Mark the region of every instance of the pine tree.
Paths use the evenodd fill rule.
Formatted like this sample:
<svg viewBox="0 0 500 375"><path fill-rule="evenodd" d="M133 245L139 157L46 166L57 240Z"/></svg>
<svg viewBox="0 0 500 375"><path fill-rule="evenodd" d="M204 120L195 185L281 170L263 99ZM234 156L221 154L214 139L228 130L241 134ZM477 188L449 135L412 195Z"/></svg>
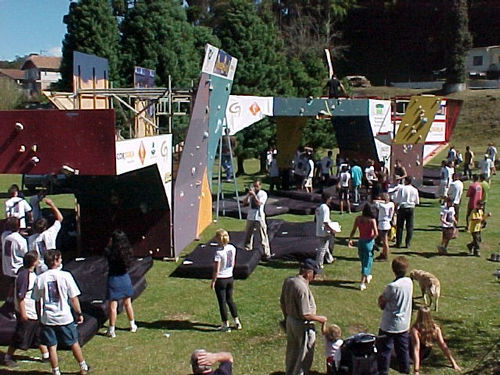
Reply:
<svg viewBox="0 0 500 375"><path fill-rule="evenodd" d="M447 83L452 84L459 84L465 82L466 74L466 54L472 44L472 37L468 28L468 17L467 0L452 0L448 15L448 27L447 34L448 40L447 63Z"/></svg>
<svg viewBox="0 0 500 375"><path fill-rule="evenodd" d="M73 51L78 51L84 53L91 54L108 59L109 67L109 76L112 81L116 81L118 77L118 51L119 31L117 22L112 13L108 0L80 0L70 4L68 14L64 16L63 21L67 26L67 32L62 43L61 82L60 89L68 91L72 91L73 59Z"/></svg>

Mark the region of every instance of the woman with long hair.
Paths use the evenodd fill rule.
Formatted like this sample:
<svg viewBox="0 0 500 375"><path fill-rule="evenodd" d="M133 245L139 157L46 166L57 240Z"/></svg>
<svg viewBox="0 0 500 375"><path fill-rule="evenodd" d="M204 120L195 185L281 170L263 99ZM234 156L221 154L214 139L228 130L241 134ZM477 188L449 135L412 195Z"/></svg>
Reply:
<svg viewBox="0 0 500 375"><path fill-rule="evenodd" d="M427 307L420 307L417 313L416 321L412 326L410 330L410 335L412 347L412 353L414 365L414 374L419 375L421 355L427 348L427 350L432 346L433 342L437 342L438 345L450 362L455 371L461 371L461 368L457 364L450 351L442 335L442 332L440 328L434 321L431 315L430 309Z"/></svg>
<svg viewBox="0 0 500 375"><path fill-rule="evenodd" d="M218 302L222 324L219 328L220 331L227 332L231 330L228 324L227 310L226 305L228 306L234 321L236 330L243 328L238 317L237 309L232 297L233 291L233 271L235 263L236 249L233 245L229 243L229 237L228 232L223 229L219 229L216 233L216 239L219 245L214 260L211 288L215 290Z"/></svg>
<svg viewBox="0 0 500 375"><path fill-rule="evenodd" d="M372 280L371 270L373 263L373 252L374 240L378 235L378 231L374 213L370 204L366 203L363 208L362 215L357 216L353 224L353 227L348 240L348 247L353 248L353 243L352 239L357 229L359 229L358 254L361 264L361 279L359 289L362 291L366 289L366 285Z"/></svg>
<svg viewBox="0 0 500 375"><path fill-rule="evenodd" d="M134 312L132 306L131 298L133 295L133 289L130 277L128 273L128 269L132 261L132 248L127 236L122 230L115 230L112 234L107 247L105 249L105 257L107 258L109 267L107 291L109 319L109 327L106 333L107 336L112 338L116 337L115 328L117 313L118 301L121 300L130 323L130 332L137 332L137 326L134 319Z"/></svg>

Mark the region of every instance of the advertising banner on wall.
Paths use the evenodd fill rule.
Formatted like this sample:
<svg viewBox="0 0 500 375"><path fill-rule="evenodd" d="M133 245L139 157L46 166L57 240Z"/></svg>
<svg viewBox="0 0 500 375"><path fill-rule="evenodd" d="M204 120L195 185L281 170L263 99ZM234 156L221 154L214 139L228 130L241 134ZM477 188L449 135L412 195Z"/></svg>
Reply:
<svg viewBox="0 0 500 375"><path fill-rule="evenodd" d="M228 127L231 135L261 120L267 116L273 116L273 97L240 96L231 95L229 98L228 104L226 108L226 118Z"/></svg>
<svg viewBox="0 0 500 375"><path fill-rule="evenodd" d="M388 133L393 131L393 128L391 120L391 102L387 100L369 100L369 118L373 133L373 135L382 134Z"/></svg>
<svg viewBox="0 0 500 375"><path fill-rule="evenodd" d="M237 59L231 56L225 52L209 44L207 44L205 48L205 56L202 68L202 72L207 74L214 75L233 81L237 63Z"/></svg>
<svg viewBox="0 0 500 375"><path fill-rule="evenodd" d="M171 205L172 175L172 134L155 136L120 141L116 142L116 170L118 175L133 171L139 169L156 164L158 168L164 187L169 204Z"/></svg>

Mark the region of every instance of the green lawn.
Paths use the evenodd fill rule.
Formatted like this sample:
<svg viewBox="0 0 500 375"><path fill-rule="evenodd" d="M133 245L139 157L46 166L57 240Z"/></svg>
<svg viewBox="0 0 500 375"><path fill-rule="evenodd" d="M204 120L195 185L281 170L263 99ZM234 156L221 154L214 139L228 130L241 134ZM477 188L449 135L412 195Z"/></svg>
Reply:
<svg viewBox="0 0 500 375"><path fill-rule="evenodd" d="M155 374L184 375L189 373L189 356L193 349L202 348L212 351L231 351L235 359L235 374L279 374L283 371L286 339L277 322L281 319L279 297L282 281L297 271L297 263L276 261L260 264L249 278L235 282L235 299L244 330L225 333L213 331L220 322L215 294L210 288L208 280L174 278L169 276L178 265L173 262L155 261L154 267L147 275L148 287L134 304L139 330L134 335L126 331L127 323L124 314L119 315L117 337L113 340L99 334L84 347L84 355L97 374L115 375L136 374ZM487 209L493 213L483 234L481 258L466 256L466 246L471 236L463 232L451 243L448 256L437 256L436 246L440 240L438 202L424 199L416 211L416 229L411 251L393 249L391 257L401 254L408 256L412 268L424 269L436 275L441 281L440 311L434 315L458 363L465 371L479 375L500 373L500 339L500 283L491 275L500 265L487 260L491 252L499 252L500 232L500 177L494 176ZM349 232L355 216L332 213L332 219L340 222L343 229L335 249L336 263L326 266L323 276L312 285L319 312L342 328L344 337L360 331L376 333L380 314L376 301L384 286L393 279L389 263L375 263L373 273L374 278L367 291L356 290L359 280L359 263L356 250L347 248L344 241ZM422 374L437 375L453 373L444 356L435 347L431 359L422 365ZM31 361L23 361L17 369L8 371L0 366L0 374L29 374L48 373L49 365ZM244 221L228 218L221 218L204 232L200 241L207 241L220 226L228 230L244 230ZM69 352L62 352L60 367L65 373L77 371L78 367ZM324 373L323 345L319 339L312 370ZM473 133L471 144L478 149L485 148L488 138ZM0 176L0 190L4 191L9 184L16 181L17 176ZM312 221L312 216L283 215L277 218L293 221ZM71 209L73 202L71 196L57 197L58 204ZM252 176L244 176L238 179L240 189L251 181ZM256 161L248 161L248 172L256 172ZM194 242L184 251L183 256L193 249L199 242ZM462 226L466 203L465 199L462 203ZM229 193L233 186L225 183L225 191ZM37 356L38 351L30 350L26 355ZM415 299L415 305L421 304L421 299ZM420 295L415 286L415 297Z"/></svg>

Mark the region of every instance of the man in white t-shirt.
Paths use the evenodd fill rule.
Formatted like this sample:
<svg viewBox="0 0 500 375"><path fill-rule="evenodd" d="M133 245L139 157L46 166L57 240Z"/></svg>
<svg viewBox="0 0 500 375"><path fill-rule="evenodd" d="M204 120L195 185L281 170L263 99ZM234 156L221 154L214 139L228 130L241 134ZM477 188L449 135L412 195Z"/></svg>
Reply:
<svg viewBox="0 0 500 375"><path fill-rule="evenodd" d="M55 218L53 225L47 228L48 224L47 220L43 218L38 219L34 224L33 229L35 233L28 238L28 246L30 251L33 250L38 252L40 261L36 269L37 274L40 274L46 271L47 267L43 261L46 250L51 249L56 249L56 242L57 236L61 228L61 224L63 217L61 213L50 198L43 198L43 202L48 206L49 206Z"/></svg>
<svg viewBox="0 0 500 375"><path fill-rule="evenodd" d="M464 186L459 174L458 173L454 173L453 177L453 181L450 185L449 189L448 190L448 197L452 199L454 210L455 208L455 217L458 224L459 216L459 210Z"/></svg>
<svg viewBox="0 0 500 375"><path fill-rule="evenodd" d="M484 154L484 156L483 160L479 161L478 166L480 170L480 174L486 175L485 176L488 181L489 180L493 166L493 162L489 159L489 155L488 154Z"/></svg>
<svg viewBox="0 0 500 375"><path fill-rule="evenodd" d="M340 205L340 214L343 214L344 202L345 200L347 205L348 213L351 213L350 198L349 194L351 182L351 175L348 170L348 166L343 166L340 174L338 186Z"/></svg>
<svg viewBox="0 0 500 375"><path fill-rule="evenodd" d="M37 302L37 311L42 325L41 332L41 343L47 346L49 351L53 375L61 375L58 365L57 346L59 342L71 348L72 352L80 367L80 375L86 375L89 371L89 367L84 359L82 351L78 341L78 334L74 319L71 310L71 306L77 315L77 324L82 324L84 319L82 314L78 297L80 292L72 275L68 272L58 269L62 263L62 257L60 251L56 250L47 250L45 257L45 262L49 269L38 277L36 281L32 296Z"/></svg>
<svg viewBox="0 0 500 375"><path fill-rule="evenodd" d="M488 157L491 161L491 173L495 175L496 175L496 169L495 164L497 152L497 150L493 143L489 143L488 146L487 151Z"/></svg>
<svg viewBox="0 0 500 375"><path fill-rule="evenodd" d="M409 332L412 309L412 303L413 281L405 275L409 266L407 258L403 256L398 256L392 262L392 269L396 277L396 279L387 285L384 291L378 298L378 305L383 310L379 328L377 343L377 358L379 375L387 375L388 373L391 360L391 353L395 348L396 357L399 367L399 373L410 374L409 347Z"/></svg>
<svg viewBox="0 0 500 375"><path fill-rule="evenodd" d="M382 244L382 251L380 255L375 259L379 261L384 261L388 259L389 247L388 233L392 226L392 222L395 211L395 205L391 201L388 193L383 193L381 196L382 199L378 199L374 201L378 212L378 228L379 238Z"/></svg>
<svg viewBox="0 0 500 375"><path fill-rule="evenodd" d="M308 154L306 160L305 176L304 187L306 191L306 192L311 193L312 191L313 184L314 170L314 162L312 159L312 155Z"/></svg>
<svg viewBox="0 0 500 375"><path fill-rule="evenodd" d="M406 230L405 247L409 249L413 233L414 221L414 212L415 206L419 204L419 194L417 189L411 185L412 181L412 177L408 176L404 180L404 185L398 188L394 201L397 206L396 245L397 249L401 247L403 231L406 223Z"/></svg>
<svg viewBox="0 0 500 375"><path fill-rule="evenodd" d="M23 198L19 197L19 190L18 186L14 184L8 189L8 193L10 198L5 202L5 208L6 218L11 217L15 217L19 218L20 222L20 228L23 229L27 228L27 224L32 222L32 209L30 205Z"/></svg>
<svg viewBox="0 0 500 375"><path fill-rule="evenodd" d="M247 216L245 235L245 250L249 251L253 250L253 244L254 232L258 229L261 239L261 244L263 252L263 259L266 260L271 257L271 253L269 243L267 232L267 227L265 219L265 204L267 200L267 193L261 189L261 180L254 180L252 187L243 201L244 205L250 205Z"/></svg>
<svg viewBox="0 0 500 375"><path fill-rule="evenodd" d="M16 217L8 217L5 223L4 230L1 237L2 247L2 270L4 275L8 277L8 288L5 303L2 310L5 315L10 316L14 313L14 286L18 271L23 265L23 257L28 251L26 239L19 233L20 227L20 220Z"/></svg>
<svg viewBox="0 0 500 375"><path fill-rule="evenodd" d="M322 204L315 209L316 236L320 243L319 247L316 250L316 263L322 269L325 258L327 263L331 263L335 261L332 255L334 246L335 231L331 226L330 211L329 204L332 198L328 193L322 193Z"/></svg>

